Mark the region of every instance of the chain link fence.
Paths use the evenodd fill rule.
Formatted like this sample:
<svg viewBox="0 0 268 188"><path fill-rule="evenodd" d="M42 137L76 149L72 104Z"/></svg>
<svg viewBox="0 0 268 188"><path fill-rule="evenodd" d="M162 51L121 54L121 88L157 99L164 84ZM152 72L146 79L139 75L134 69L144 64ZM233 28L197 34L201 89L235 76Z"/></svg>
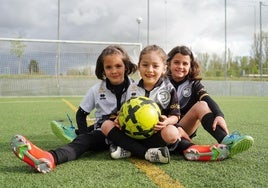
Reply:
<svg viewBox="0 0 268 188"><path fill-rule="evenodd" d="M58 78L54 77L40 78L33 77L17 78L0 78L0 97L15 96L78 96L83 96L92 85L99 81L94 77L65 77L63 76ZM268 82L256 81L211 81L203 80L202 82L206 89L211 95L222 96L268 96Z"/></svg>

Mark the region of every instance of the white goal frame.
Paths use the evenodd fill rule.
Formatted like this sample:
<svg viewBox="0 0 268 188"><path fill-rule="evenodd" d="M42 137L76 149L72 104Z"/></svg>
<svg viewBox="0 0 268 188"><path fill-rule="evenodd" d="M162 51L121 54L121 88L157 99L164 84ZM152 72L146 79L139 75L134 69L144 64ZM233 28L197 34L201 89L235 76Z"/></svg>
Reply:
<svg viewBox="0 0 268 188"><path fill-rule="evenodd" d="M109 45L118 45L124 48L128 53L134 63L137 63L140 52L142 48L142 43L118 42L84 41L68 40L57 40L35 39L13 38L0 38L0 96L27 96L74 95L84 95L89 86L96 82L96 78L94 73L96 60L98 56L105 47ZM30 63L33 59L40 66L40 72L33 74L29 70ZM23 44L23 52L21 56L15 52L11 53L15 43L19 44Z"/></svg>

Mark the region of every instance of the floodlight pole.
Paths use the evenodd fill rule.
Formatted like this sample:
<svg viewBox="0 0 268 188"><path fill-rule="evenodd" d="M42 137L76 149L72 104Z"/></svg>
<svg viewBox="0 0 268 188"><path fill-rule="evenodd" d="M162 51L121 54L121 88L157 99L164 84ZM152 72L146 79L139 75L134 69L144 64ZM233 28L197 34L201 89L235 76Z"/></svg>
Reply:
<svg viewBox="0 0 268 188"><path fill-rule="evenodd" d="M58 0L58 17L57 32L57 41L58 39L57 48L57 55L56 70L57 86L58 87L60 87L59 82L59 78L58 78L60 70L60 42L59 44L60 36L60 0Z"/></svg>
<svg viewBox="0 0 268 188"><path fill-rule="evenodd" d="M165 48L167 51L167 0L165 0Z"/></svg>
<svg viewBox="0 0 268 188"><path fill-rule="evenodd" d="M139 44L140 40L140 25L143 19L141 18L143 17L140 17L136 18L136 20L138 24L138 41L137 41Z"/></svg>
<svg viewBox="0 0 268 188"><path fill-rule="evenodd" d="M227 5L227 1L226 3L227 0L225 0L225 52L224 59L225 67L225 71L224 76L226 81L227 77L227 69L228 71L227 64L227 13L226 9Z"/></svg>
<svg viewBox="0 0 268 188"><path fill-rule="evenodd" d="M260 8L260 52L259 67L260 75L260 79L263 80L262 71L262 3L261 1L259 2Z"/></svg>
<svg viewBox="0 0 268 188"><path fill-rule="evenodd" d="M147 0L147 45L149 45L149 32L150 28L149 30L150 24L150 14L149 9L150 11L149 4L150 4L149 0Z"/></svg>

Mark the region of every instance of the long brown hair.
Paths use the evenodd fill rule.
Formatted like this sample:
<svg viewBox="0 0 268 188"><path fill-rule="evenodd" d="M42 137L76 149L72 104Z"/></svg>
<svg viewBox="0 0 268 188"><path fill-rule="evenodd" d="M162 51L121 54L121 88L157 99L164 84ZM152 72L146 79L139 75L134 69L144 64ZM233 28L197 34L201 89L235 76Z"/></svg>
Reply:
<svg viewBox="0 0 268 188"><path fill-rule="evenodd" d="M187 77L191 80L200 80L202 79L199 74L200 74L200 66L198 61L197 60L196 61L192 52L188 47L184 46L176 46L168 53L168 57L167 62L168 68L167 75L170 76L171 76L170 67L170 63L174 56L179 53L183 55L187 55L190 56L191 61L190 64L190 68L189 73Z"/></svg>

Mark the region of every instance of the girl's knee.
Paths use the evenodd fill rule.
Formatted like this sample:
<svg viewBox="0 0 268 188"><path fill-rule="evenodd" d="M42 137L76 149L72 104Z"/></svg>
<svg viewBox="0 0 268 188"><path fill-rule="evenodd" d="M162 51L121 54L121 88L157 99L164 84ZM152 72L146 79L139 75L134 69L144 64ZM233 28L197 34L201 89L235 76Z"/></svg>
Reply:
<svg viewBox="0 0 268 188"><path fill-rule="evenodd" d="M209 109L207 102L203 101L198 101L197 104L196 102L194 106L199 109Z"/></svg>
<svg viewBox="0 0 268 188"><path fill-rule="evenodd" d="M162 129L161 134L161 135L163 139L167 144L171 144L175 143L178 139L180 139L179 135L179 131L178 130L175 126L171 125L168 125L166 128Z"/></svg>
<svg viewBox="0 0 268 188"><path fill-rule="evenodd" d="M110 132L113 127L115 127L114 122L110 120L107 120L103 122L101 126L101 130L103 134L107 136L109 132Z"/></svg>
<svg viewBox="0 0 268 188"><path fill-rule="evenodd" d="M196 103L195 104L192 108L194 109L192 109L195 114L197 115L201 115L211 112L211 111L207 103L208 102L202 101L200 101Z"/></svg>

